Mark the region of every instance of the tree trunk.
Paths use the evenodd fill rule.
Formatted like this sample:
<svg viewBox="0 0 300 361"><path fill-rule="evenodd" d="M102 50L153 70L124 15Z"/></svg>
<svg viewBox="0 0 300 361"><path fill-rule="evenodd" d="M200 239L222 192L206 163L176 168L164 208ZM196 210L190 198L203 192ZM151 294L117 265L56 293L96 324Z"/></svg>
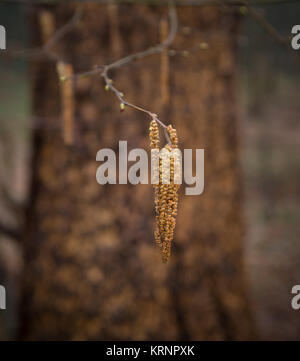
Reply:
<svg viewBox="0 0 300 361"><path fill-rule="evenodd" d="M99 165L95 159L98 150L105 147L117 150L119 140L128 140L128 149L139 148L149 149L148 129L149 123L144 114L128 109L120 114L119 104L113 94L105 91L102 79L98 76L77 80L75 85L76 115L76 143L68 147L63 141L61 133L53 119L43 123L43 128L35 131L32 190L26 229L21 334L22 339L119 340L242 340L255 338L248 300L243 261L240 172L238 161L236 110L234 98L235 51L237 18L233 8L217 7L183 7L178 9L180 27L190 27L190 31L178 31L173 49L191 50L189 56L176 55L170 58L169 105L162 104L160 82L160 56L147 57L112 73L117 88L122 90L129 101L163 115L163 120L177 128L181 148L205 148L205 192L198 196L185 196L182 187L179 203L179 212L171 258L168 264L163 264L153 238L154 219L152 185L98 185L95 178L96 170ZM90 68L96 64L105 64L128 54L145 49L159 41L159 19L166 16L166 10L153 7L121 5L112 18L107 6L86 4L81 23L59 43L59 53L79 71ZM35 70L34 85L34 113L41 117L56 117L59 113L59 86L54 66L44 63ZM74 6L65 5L51 8L57 28L68 21L74 10ZM209 44L205 51L198 44L205 41Z"/></svg>

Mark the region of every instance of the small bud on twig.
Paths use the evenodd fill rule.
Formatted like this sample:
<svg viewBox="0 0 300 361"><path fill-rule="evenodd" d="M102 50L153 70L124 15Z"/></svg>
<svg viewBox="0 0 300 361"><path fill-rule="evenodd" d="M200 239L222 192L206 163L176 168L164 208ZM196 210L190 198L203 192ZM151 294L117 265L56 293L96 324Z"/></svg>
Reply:
<svg viewBox="0 0 300 361"><path fill-rule="evenodd" d="M120 110L122 113L125 109L125 104L124 103L120 103Z"/></svg>

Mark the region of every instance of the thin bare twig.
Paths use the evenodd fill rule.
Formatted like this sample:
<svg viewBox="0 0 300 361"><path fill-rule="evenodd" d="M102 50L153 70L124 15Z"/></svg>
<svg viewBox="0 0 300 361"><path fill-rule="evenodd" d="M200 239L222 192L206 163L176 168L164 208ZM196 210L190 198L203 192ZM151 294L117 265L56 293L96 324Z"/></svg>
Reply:
<svg viewBox="0 0 300 361"><path fill-rule="evenodd" d="M106 84L106 88L112 91L117 97L120 101L122 106L127 106L142 112L146 113L151 119L156 121L164 130L164 134L166 139L168 143L170 143L170 139L168 134L166 130L167 126L160 120L156 114L146 109L139 106L133 104L124 99L124 94L112 85L112 81L108 74L110 70L118 68L139 59L152 55L160 53L171 45L176 35L178 26L177 15L175 7L171 4L169 7L169 14L170 30L166 39L161 43L157 45L140 52L129 55L110 64L101 66L98 66L94 69L86 72L75 74L73 78L77 78L89 76L97 74L101 74Z"/></svg>
<svg viewBox="0 0 300 361"><path fill-rule="evenodd" d="M38 58L42 56L46 56L52 60L57 61L57 56L52 53L53 48L65 35L73 29L82 17L82 8L81 6L76 9L74 14L70 20L53 34L53 35L47 42L47 43L40 47L29 49L13 51L11 55L15 57L32 58Z"/></svg>
<svg viewBox="0 0 300 361"><path fill-rule="evenodd" d="M271 37L282 45L286 46L287 45L288 45L290 49L290 39L282 35L274 28L272 24L268 22L264 16L258 11L250 6L248 1L243 1L244 5L246 8L249 15L267 32Z"/></svg>
<svg viewBox="0 0 300 361"><path fill-rule="evenodd" d="M174 6L172 5L169 9L170 31L167 37L164 42L140 52L129 55L112 63L108 65L103 65L97 66L92 70L91 70L73 75L76 78L84 77L103 73L104 71L108 72L110 70L115 69L139 59L152 55L160 53L166 48L170 46L174 39L177 32L178 25L177 18L177 14Z"/></svg>
<svg viewBox="0 0 300 361"><path fill-rule="evenodd" d="M245 0L243 0L244 5L242 6L246 8L246 10L249 15L264 31L280 45L284 47L285 47L286 50L290 52L291 56L297 65L300 65L300 61L299 54L298 52L294 51L291 45L291 38L287 36L282 35L260 12L252 7L253 6L249 6L249 1Z"/></svg>
<svg viewBox="0 0 300 361"><path fill-rule="evenodd" d="M58 30L52 36L44 47L45 49L49 49L52 47L59 41L69 32L74 28L81 19L82 15L82 7L78 6L80 7L77 7L73 16L69 21Z"/></svg>

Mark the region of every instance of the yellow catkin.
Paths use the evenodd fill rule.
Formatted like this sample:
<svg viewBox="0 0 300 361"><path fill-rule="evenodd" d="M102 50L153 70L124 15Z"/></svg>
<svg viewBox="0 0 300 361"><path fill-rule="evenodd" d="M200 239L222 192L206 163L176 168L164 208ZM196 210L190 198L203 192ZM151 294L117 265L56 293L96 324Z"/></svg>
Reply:
<svg viewBox="0 0 300 361"><path fill-rule="evenodd" d="M159 149L160 142L159 135L159 131L157 122L154 120L153 119L150 123L149 133L150 141L150 147L153 149Z"/></svg>
<svg viewBox="0 0 300 361"><path fill-rule="evenodd" d="M62 114L62 131L64 142L70 146L74 141L74 107L75 109L73 86L72 80L69 79L73 76L73 69L72 65L59 60L56 64L57 71L60 84L60 90ZM41 10L39 13L39 22L40 22L42 38L44 45L51 39L55 32L55 20L53 15L50 11L46 10Z"/></svg>
<svg viewBox="0 0 300 361"><path fill-rule="evenodd" d="M57 65L57 70L60 81L61 106L62 110L62 131L63 137L65 144L69 145L73 144L74 140L74 109L75 111L73 84L71 79L70 79L73 75L73 68L71 64L68 64L58 60Z"/></svg>
<svg viewBox="0 0 300 361"><path fill-rule="evenodd" d="M171 246L173 239L177 213L179 184L176 184L176 177L175 170L179 163L179 159L177 153L172 151L178 147L178 140L176 131L170 124L167 128L167 130L172 144L167 144L161 151L159 162L159 184L154 184L156 219L156 228L154 233L156 242L161 249L163 262L166 263L170 257L171 251ZM159 135L158 126L156 121L152 121L150 124L150 144L152 149L159 150ZM162 166L170 162L170 172Z"/></svg>
<svg viewBox="0 0 300 361"><path fill-rule="evenodd" d="M156 219L156 228L154 232L155 240L158 246L161 247L161 241L159 229L158 225L159 223L159 215L160 211L159 206L160 208L159 201L159 184L153 184L154 190L154 196ZM150 141L150 145L151 149L159 150L160 141L159 136L159 131L157 123L155 120L152 120L150 124L149 133ZM156 157L159 154L155 154Z"/></svg>
<svg viewBox="0 0 300 361"><path fill-rule="evenodd" d="M55 31L55 23L53 14L48 10L40 10L38 15L39 19L39 24L40 22L42 40L44 44L45 45L47 41L51 40L50 39L53 35Z"/></svg>

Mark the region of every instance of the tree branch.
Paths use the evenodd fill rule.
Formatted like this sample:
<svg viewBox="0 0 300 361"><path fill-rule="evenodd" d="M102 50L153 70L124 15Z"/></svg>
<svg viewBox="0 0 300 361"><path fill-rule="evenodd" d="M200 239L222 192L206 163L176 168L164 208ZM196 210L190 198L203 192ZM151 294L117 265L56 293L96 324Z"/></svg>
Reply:
<svg viewBox="0 0 300 361"><path fill-rule="evenodd" d="M157 121L160 126L164 129L164 134L166 139L168 143L170 143L170 139L168 134L166 130L167 126L158 118L157 114L150 111L139 106L133 104L124 99L124 94L112 85L112 81L108 74L110 70L118 68L139 59L152 55L160 53L171 45L176 35L178 27L177 14L174 5L169 5L169 14L170 30L166 39L161 43L155 46L140 52L132 54L114 62L110 64L106 65L99 66L92 70L85 72L76 74L71 78L77 78L89 76L97 74L101 74L106 84L106 89L112 91L121 102L121 107L125 107L125 105L137 110L145 113L153 120Z"/></svg>
<svg viewBox="0 0 300 361"><path fill-rule="evenodd" d="M290 39L285 37L278 32L277 29L274 28L272 24L268 22L262 14L261 14L255 9L251 7L249 1L243 1L249 15L267 32L271 37L282 45L287 46L287 44L290 50Z"/></svg>
<svg viewBox="0 0 300 361"><path fill-rule="evenodd" d="M54 54L52 52L53 47L69 32L73 29L82 17L82 8L81 6L76 9L74 14L70 20L53 34L53 35L43 46L32 49L19 50L10 52L13 57L34 58L38 58L44 56L48 57L52 60L57 61L58 57Z"/></svg>

